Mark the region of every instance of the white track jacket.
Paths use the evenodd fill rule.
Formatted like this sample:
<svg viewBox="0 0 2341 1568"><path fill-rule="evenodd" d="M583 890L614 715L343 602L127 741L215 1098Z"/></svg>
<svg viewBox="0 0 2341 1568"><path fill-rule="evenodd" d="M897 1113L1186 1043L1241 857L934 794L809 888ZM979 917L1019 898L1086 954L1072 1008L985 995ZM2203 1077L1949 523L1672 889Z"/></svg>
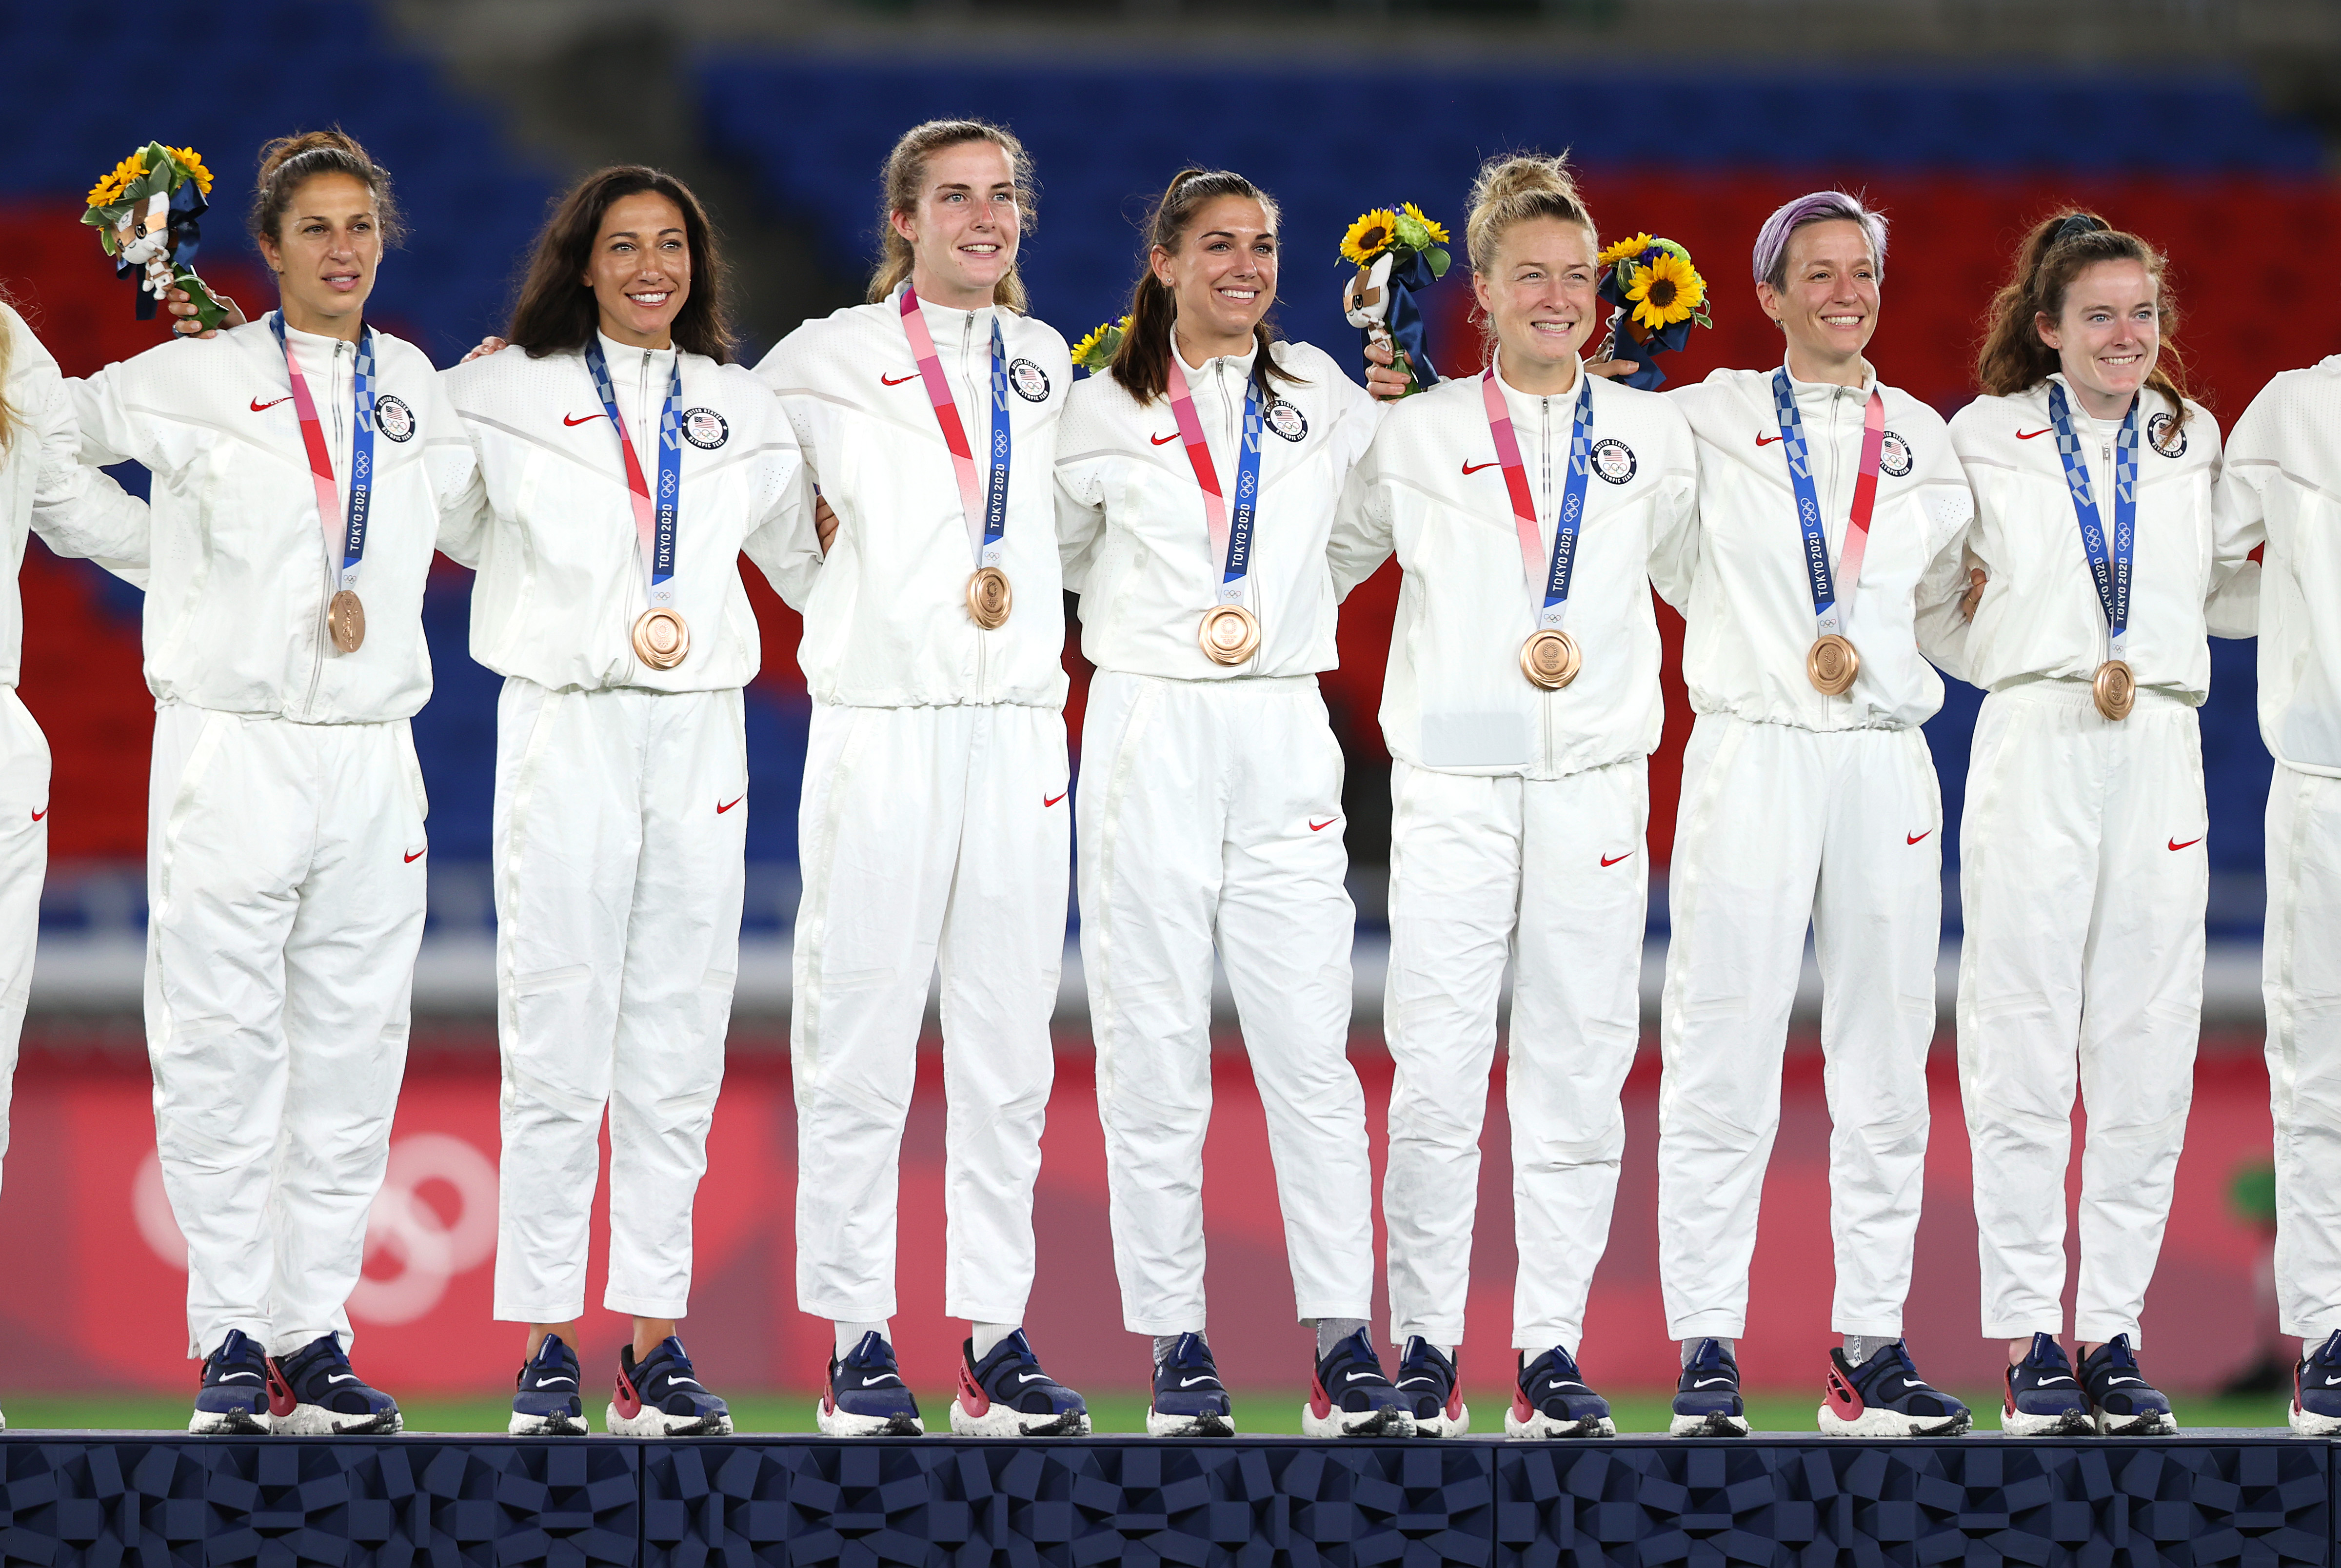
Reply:
<svg viewBox="0 0 2341 1568"><path fill-rule="evenodd" d="M1182 680L1310 674L1336 667L1337 600L1327 557L1328 534L1346 479L1378 428L1380 409L1325 352L1306 344L1277 342L1270 352L1302 381L1279 383L1260 435L1260 492L1246 604L1259 619L1262 644L1252 659L1232 668L1211 661L1197 641L1201 618L1215 604L1226 561L1214 556L1202 495L1166 396L1142 409L1111 375L1091 376L1074 390L1060 440L1058 521L1068 588L1081 594L1082 651L1099 669ZM1259 350L1184 369L1219 480L1232 515L1248 382Z"/></svg>
<svg viewBox="0 0 2341 1568"><path fill-rule="evenodd" d="M2258 705L2263 740L2278 762L2301 772L2341 778L2341 354L2274 378L2240 418L2226 445L2220 503L2226 528L2247 537L2254 527L2264 527L2266 540L2258 620Z"/></svg>
<svg viewBox="0 0 2341 1568"><path fill-rule="evenodd" d="M54 359L15 311L0 303L0 337L10 344L5 395L12 427L0 458L0 564L5 564L5 581L0 581L0 687L14 689L19 682L23 623L19 575L29 531L37 530L50 548L61 556L88 556L132 581L143 583L149 528L147 507L77 458L78 434L68 392Z"/></svg>
<svg viewBox="0 0 2341 1568"><path fill-rule="evenodd" d="M1061 710L1069 685L1062 661L1063 611L1052 493L1058 426L1073 373L1062 336L1041 321L989 307L972 313L921 304L982 481L988 482L991 332L995 313L1003 331L1012 448L1002 564L1014 593L1011 619L993 631L978 629L966 608L966 584L977 567L953 465L901 320L898 293L884 303L851 307L798 327L755 370L778 393L814 482L838 516L840 528L801 602L806 627L798 656L815 701L877 708L1008 702Z"/></svg>
<svg viewBox="0 0 2341 1568"><path fill-rule="evenodd" d="M497 672L555 690L629 686L670 692L740 689L758 673L762 645L737 563L743 550L789 602L802 604L820 564L802 456L787 420L768 388L746 369L683 352L679 430L682 484L676 526L675 607L691 632L689 655L672 670L652 670L633 653L630 628L647 606L649 581L622 452L581 352L533 358L514 347L448 370L443 379L480 456L479 478L443 527L439 548L479 574L472 600L472 656ZM614 392L652 493L657 484L660 423L676 352L631 348L602 338Z"/></svg>
<svg viewBox="0 0 2341 1568"><path fill-rule="evenodd" d="M1334 584L1343 597L1395 550L1404 571L1380 716L1387 745L1399 760L1443 771L1551 779L1646 755L1659 741L1663 718L1659 647L1649 578L1652 553L1696 520L1698 470L1691 432L1675 404L1660 396L1592 377L1594 448L1564 627L1583 650L1583 669L1566 689L1543 692L1522 675L1519 650L1538 622L1570 451L1576 392L1539 398L1502 386L1540 524L1539 570L1527 580L1504 474L1497 461L1479 376L1458 377L1395 405L1351 480L1331 541Z"/></svg>
<svg viewBox="0 0 2341 1568"><path fill-rule="evenodd" d="M1953 614L1930 619L1928 652L1947 670L1989 691L2039 677L2087 682L2108 656L2108 630L2055 439L2045 382L2014 397L1980 397L1954 416L1950 433L1976 495L1976 519L1965 540L1967 559L1985 569L1988 581L1971 626ZM2217 512L2213 501L2221 464L2220 431L2200 406L2165 451L2150 439L2173 412L2167 398L2148 389L2142 412L2134 571L2125 656L2138 684L2198 706L2207 695L2210 670L2207 634L2251 635L2258 571L2246 558L2262 536L2257 523ZM2114 464L2111 450L2120 422L2093 421L2074 399L2070 406L2102 516L2112 525ZM1965 584L1955 581L1945 590L1956 598ZM2207 601L2220 594L2207 623Z"/></svg>
<svg viewBox="0 0 2341 1568"><path fill-rule="evenodd" d="M1927 404L1869 376L1860 388L1793 381L1833 566L1841 559L1863 442L1865 408L1873 387L1883 394L1887 439L1867 551L1845 629L1861 661L1854 687L1842 696L1828 697L1809 684L1805 660L1816 636L1813 602L1802 556L1797 500L1784 457L1770 371L1717 370L1706 381L1669 393L1698 437L1701 484L1698 528L1681 531L1652 564L1660 594L1687 616L1684 672L1694 710L1822 731L1918 726L1938 710L1944 692L1939 677L1919 654L1918 614L1956 617L1961 566L1953 544L1974 508L1943 420Z"/></svg>
<svg viewBox="0 0 2341 1568"><path fill-rule="evenodd" d="M359 594L367 612L364 645L348 655L334 650L324 612L335 587L351 450L353 345L336 339L290 332L324 424L341 494L330 541L322 527L284 355L265 317L213 339L170 341L73 385L85 461L104 465L134 459L152 471L153 555L144 612L145 677L158 700L310 723L377 722L412 717L430 696L431 671L419 609L442 516L474 480L473 448L428 357L407 342L376 330L374 481Z"/></svg>

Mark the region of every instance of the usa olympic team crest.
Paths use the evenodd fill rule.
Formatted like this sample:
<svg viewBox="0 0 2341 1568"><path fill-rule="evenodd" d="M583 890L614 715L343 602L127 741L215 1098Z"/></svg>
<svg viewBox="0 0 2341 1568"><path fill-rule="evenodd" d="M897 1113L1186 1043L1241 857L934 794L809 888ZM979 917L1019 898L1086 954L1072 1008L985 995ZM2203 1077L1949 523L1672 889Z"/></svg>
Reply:
<svg viewBox="0 0 2341 1568"><path fill-rule="evenodd" d="M414 435L417 422L409 405L397 396L386 393L376 397L374 412L375 430L384 438L395 442L405 442Z"/></svg>
<svg viewBox="0 0 2341 1568"><path fill-rule="evenodd" d="M1883 432L1879 460L1880 471L1891 477L1907 477L1913 471L1914 455L1907 440L1889 429Z"/></svg>
<svg viewBox="0 0 2341 1568"><path fill-rule="evenodd" d="M1594 443L1589 453L1592 472L1609 483L1622 486L1631 481L1638 471L1638 459L1629 445L1613 438L1605 438Z"/></svg>
<svg viewBox="0 0 2341 1568"><path fill-rule="evenodd" d="M1030 359L1018 357L1007 369L1007 377L1010 386L1023 399L1031 402L1044 402L1050 395L1051 389L1050 379L1044 370Z"/></svg>
<svg viewBox="0 0 2341 1568"><path fill-rule="evenodd" d="M680 418L680 427L685 439L701 450L717 450L728 441L728 423L719 412L705 407L698 407L684 412Z"/></svg>
<svg viewBox="0 0 2341 1568"><path fill-rule="evenodd" d="M2176 420L2167 412L2152 414L2147 424L2147 432L2152 448L2163 456L2174 460L2184 456L2187 449L2187 438L2183 428L2176 428Z"/></svg>
<svg viewBox="0 0 2341 1568"><path fill-rule="evenodd" d="M1280 397L1271 402L1263 415L1264 424L1270 432L1289 442L1297 443L1305 439L1309 428L1305 416L1298 407Z"/></svg>

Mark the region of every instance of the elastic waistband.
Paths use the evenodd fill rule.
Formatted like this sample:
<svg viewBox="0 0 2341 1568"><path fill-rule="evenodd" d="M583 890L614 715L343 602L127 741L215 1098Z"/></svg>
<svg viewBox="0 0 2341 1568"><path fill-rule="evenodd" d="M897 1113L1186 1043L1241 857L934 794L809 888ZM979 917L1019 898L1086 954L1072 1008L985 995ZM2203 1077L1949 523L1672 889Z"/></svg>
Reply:
<svg viewBox="0 0 2341 1568"><path fill-rule="evenodd" d="M2093 684L2088 680L2057 678L2045 678L2022 681L1993 690L1987 695L1986 700L2049 706L2096 711ZM2190 710L2197 705L2157 688L2137 687L2133 711Z"/></svg>
<svg viewBox="0 0 2341 1568"><path fill-rule="evenodd" d="M1316 673L1280 677L1238 675L1222 677L1180 678L1120 670L1100 670L1097 679L1111 679L1158 684L1181 690L1223 689L1230 691L1267 695L1288 693L1314 692L1320 688Z"/></svg>

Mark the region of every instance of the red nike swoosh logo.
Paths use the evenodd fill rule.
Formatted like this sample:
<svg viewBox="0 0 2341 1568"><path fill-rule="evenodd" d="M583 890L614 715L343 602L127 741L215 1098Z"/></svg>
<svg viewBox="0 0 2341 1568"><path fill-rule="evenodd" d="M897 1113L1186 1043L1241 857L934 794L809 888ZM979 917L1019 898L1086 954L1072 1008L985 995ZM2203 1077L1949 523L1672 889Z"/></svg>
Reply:
<svg viewBox="0 0 2341 1568"><path fill-rule="evenodd" d="M1756 444L1759 449L1767 445L1776 443L1785 439L1781 435L1766 436L1759 434L1755 437Z"/></svg>
<svg viewBox="0 0 2341 1568"><path fill-rule="evenodd" d="M418 859L427 853L427 846L425 850L406 854L404 858L404 863L410 864Z"/></svg>
<svg viewBox="0 0 2341 1568"><path fill-rule="evenodd" d="M1320 831L1339 819L1338 815L1335 819L1329 819L1322 822L1310 822L1309 826L1312 832Z"/></svg>
<svg viewBox="0 0 2341 1568"><path fill-rule="evenodd" d="M583 416L564 416L563 421L564 426L573 427L599 419L606 417L603 413L595 412Z"/></svg>
<svg viewBox="0 0 2341 1568"><path fill-rule="evenodd" d="M1463 475L1468 476L1485 469L1497 466L1497 462L1490 461L1475 464L1468 462L1462 463L1461 471Z"/></svg>
<svg viewBox="0 0 2341 1568"><path fill-rule="evenodd" d="M1621 862L1625 859L1631 858L1633 851L1629 851L1616 857L1603 857L1599 862L1602 867L1607 868Z"/></svg>
<svg viewBox="0 0 2341 1568"><path fill-rule="evenodd" d="M744 794L728 804L720 804L716 809L718 814L723 814L738 805L744 798Z"/></svg>
<svg viewBox="0 0 2341 1568"><path fill-rule="evenodd" d="M47 813L48 809L45 808L31 812L32 820L37 822L43 819Z"/></svg>
<svg viewBox="0 0 2341 1568"><path fill-rule="evenodd" d="M1180 440L1179 432L1174 432L1169 435L1158 435L1151 437L1151 443L1158 446Z"/></svg>
<svg viewBox="0 0 2341 1568"><path fill-rule="evenodd" d="M1044 797L1043 806L1044 809L1051 808L1064 799L1067 792L1061 790L1056 797Z"/></svg>
<svg viewBox="0 0 2341 1568"><path fill-rule="evenodd" d="M918 378L918 372L914 371L911 374L898 378L891 378L882 373L882 385L888 387L899 386Z"/></svg>
<svg viewBox="0 0 2341 1568"><path fill-rule="evenodd" d="M2168 841L2167 848L2172 851L2178 851L2202 842L2202 837L2181 843L2174 839Z"/></svg>
<svg viewBox="0 0 2341 1568"><path fill-rule="evenodd" d="M2017 431L2016 439L2022 441L2027 441L2051 433L2053 427L2049 427L2029 432Z"/></svg>
<svg viewBox="0 0 2341 1568"><path fill-rule="evenodd" d="M250 412L260 412L290 400L290 393L265 403L254 397L250 402Z"/></svg>
<svg viewBox="0 0 2341 1568"><path fill-rule="evenodd" d="M1934 829L1928 829L1917 835L1906 835L1906 844L1914 846L1931 835Z"/></svg>

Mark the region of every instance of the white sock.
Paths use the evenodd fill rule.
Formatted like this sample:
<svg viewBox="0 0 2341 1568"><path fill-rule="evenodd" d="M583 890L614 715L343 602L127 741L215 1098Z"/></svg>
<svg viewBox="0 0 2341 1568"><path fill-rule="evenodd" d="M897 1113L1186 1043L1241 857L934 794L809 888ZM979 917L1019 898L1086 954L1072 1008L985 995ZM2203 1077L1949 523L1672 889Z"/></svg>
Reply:
<svg viewBox="0 0 2341 1568"><path fill-rule="evenodd" d="M1843 1347L1847 1360L1857 1368L1863 1364L1872 1355L1894 1343L1898 1336L1849 1335L1843 1335Z"/></svg>
<svg viewBox="0 0 2341 1568"><path fill-rule="evenodd" d="M1726 1355L1736 1355L1736 1339L1718 1336L1701 1336L1697 1338L1685 1339L1680 1342L1680 1365L1688 1367L1706 1338L1713 1337Z"/></svg>
<svg viewBox="0 0 2341 1568"><path fill-rule="evenodd" d="M1368 1320L1362 1318L1320 1317L1315 1321L1318 1359L1321 1360L1338 1344L1368 1326Z"/></svg>
<svg viewBox="0 0 2341 1568"><path fill-rule="evenodd" d="M890 1324L888 1320L867 1322L850 1322L833 1321L835 1338L835 1355L842 1359L857 1345L866 1334L875 1332L891 1344Z"/></svg>
<svg viewBox="0 0 2341 1568"><path fill-rule="evenodd" d="M1020 1329L1021 1324L971 1323L971 1354L976 1362L981 1363L1001 1341Z"/></svg>
<svg viewBox="0 0 2341 1568"><path fill-rule="evenodd" d="M1152 1354L1154 1364L1159 1367L1176 1348L1179 1342L1184 1335L1183 1332L1152 1336ZM1208 1346L1208 1342L1201 1329L1191 1331L1199 1340L1202 1340Z"/></svg>

